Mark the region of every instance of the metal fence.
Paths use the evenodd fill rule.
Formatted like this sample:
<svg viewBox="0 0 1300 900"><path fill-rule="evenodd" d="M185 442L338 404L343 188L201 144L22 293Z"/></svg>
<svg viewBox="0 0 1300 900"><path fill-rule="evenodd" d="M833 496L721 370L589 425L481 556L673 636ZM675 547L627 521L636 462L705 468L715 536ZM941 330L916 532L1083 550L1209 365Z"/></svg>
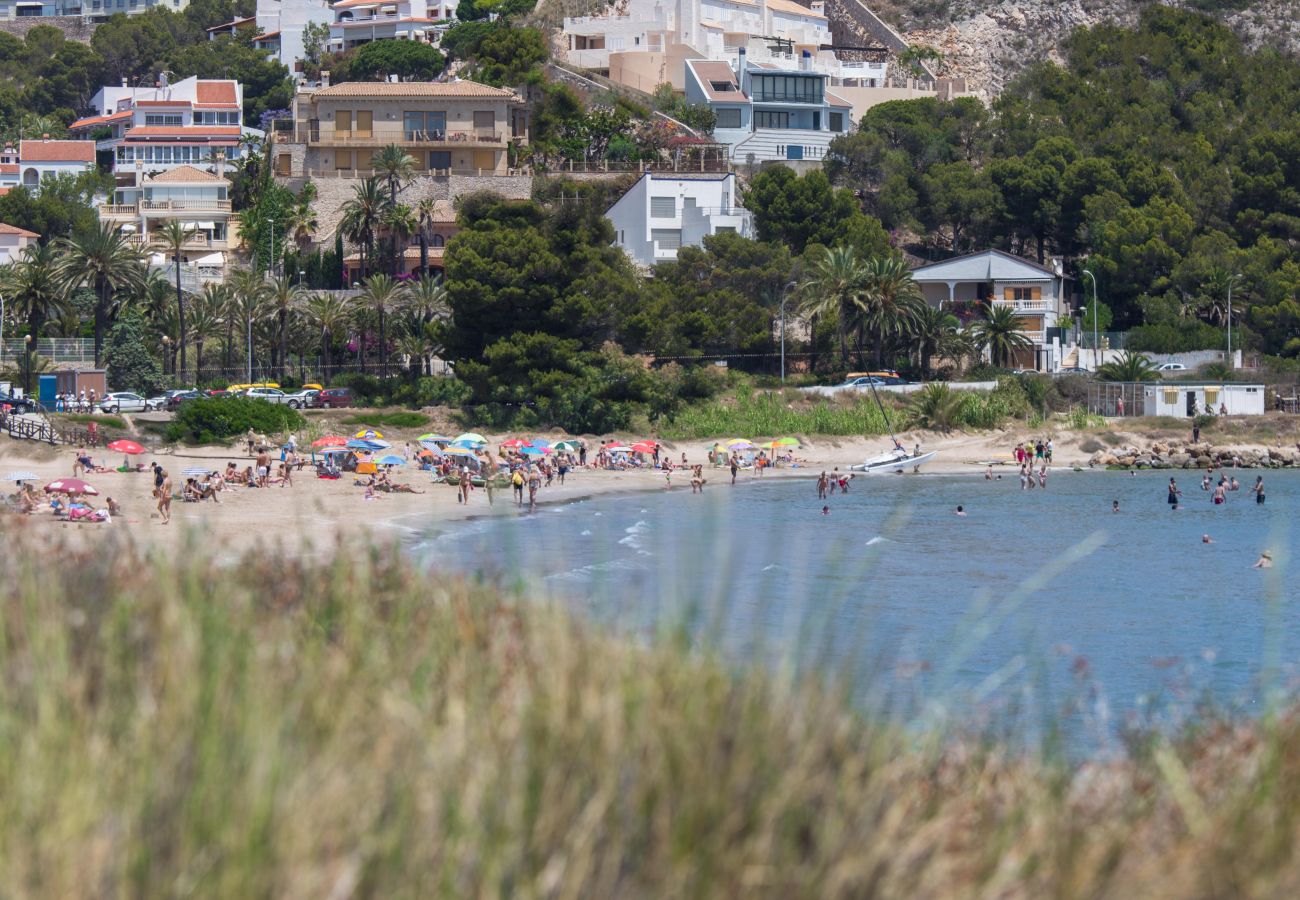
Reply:
<svg viewBox="0 0 1300 900"><path fill-rule="evenodd" d="M42 338L37 340L31 349L32 353L48 359L57 364L94 364L94 341L90 338ZM11 365L28 350L26 342L20 339L8 339L3 342L2 361L8 361Z"/></svg>

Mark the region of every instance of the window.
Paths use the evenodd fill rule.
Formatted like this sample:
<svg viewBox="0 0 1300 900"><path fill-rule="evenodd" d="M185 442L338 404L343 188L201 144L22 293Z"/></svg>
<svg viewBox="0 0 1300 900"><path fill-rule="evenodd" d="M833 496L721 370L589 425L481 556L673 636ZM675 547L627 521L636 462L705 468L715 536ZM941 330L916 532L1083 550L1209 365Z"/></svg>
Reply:
<svg viewBox="0 0 1300 900"><path fill-rule="evenodd" d="M178 113L169 113L167 114L147 114L145 118L145 126L182 126L182 115Z"/></svg>
<svg viewBox="0 0 1300 900"><path fill-rule="evenodd" d="M710 88L716 92L732 92L736 91L736 87L731 81L710 81Z"/></svg>
<svg viewBox="0 0 1300 900"><path fill-rule="evenodd" d="M678 250L681 246L682 233L681 229L652 229L651 234L652 241L655 243L657 250Z"/></svg>
<svg viewBox="0 0 1300 900"><path fill-rule="evenodd" d="M369 110L357 110L355 119L356 123L356 136L362 138L368 138L372 136L373 111Z"/></svg>
<svg viewBox="0 0 1300 900"><path fill-rule="evenodd" d="M351 110L340 110L336 112L335 121L335 130L336 134L345 137L349 136L352 129Z"/></svg>
<svg viewBox="0 0 1300 900"><path fill-rule="evenodd" d="M736 228L732 226L720 226L715 229L715 233L719 234L728 233L732 234L736 233Z"/></svg>
<svg viewBox="0 0 1300 900"><path fill-rule="evenodd" d="M432 235L431 246L435 248L441 248L445 246L445 239L443 235L436 233Z"/></svg>
<svg viewBox="0 0 1300 900"><path fill-rule="evenodd" d="M473 165L475 169L490 172L495 171L496 167L496 158L497 154L491 150L475 150L473 153Z"/></svg>
<svg viewBox="0 0 1300 900"><path fill-rule="evenodd" d="M774 101L808 103L821 103L823 99L823 79L819 77L788 75L756 75L751 76L751 95L754 102Z"/></svg>
<svg viewBox="0 0 1300 900"><path fill-rule="evenodd" d="M449 170L451 167L451 153L448 151L430 151L428 157L429 170Z"/></svg>
<svg viewBox="0 0 1300 900"><path fill-rule="evenodd" d="M1041 299L1041 288L1037 287L1009 287L1004 290L1004 300L1015 302L1032 301L1036 301Z"/></svg>
<svg viewBox="0 0 1300 900"><path fill-rule="evenodd" d="M496 119L493 111L475 111L473 114L473 126L475 131L478 136L483 136L490 137L494 135Z"/></svg>
<svg viewBox="0 0 1300 900"><path fill-rule="evenodd" d="M446 112L408 111L403 114L404 130L407 140L444 140L446 132Z"/></svg>
<svg viewBox="0 0 1300 900"><path fill-rule="evenodd" d="M193 115L195 124L208 125L240 125L239 113L234 111L196 111Z"/></svg>
<svg viewBox="0 0 1300 900"><path fill-rule="evenodd" d="M281 153L277 155L276 164L276 174L283 176L289 176L291 169L291 155L288 153Z"/></svg>
<svg viewBox="0 0 1300 900"><path fill-rule="evenodd" d="M676 218L676 197L650 197L650 214L652 218L668 219L672 219Z"/></svg>
<svg viewBox="0 0 1300 900"><path fill-rule="evenodd" d="M339 170L348 170L352 168L352 151L337 151L335 154L335 167Z"/></svg>
<svg viewBox="0 0 1300 900"><path fill-rule="evenodd" d="M716 128L726 128L733 129L741 127L741 110L734 108L724 108L716 110Z"/></svg>
<svg viewBox="0 0 1300 900"><path fill-rule="evenodd" d="M786 129L790 127L790 114L785 112L754 110L754 124L756 128L765 128Z"/></svg>
<svg viewBox="0 0 1300 900"><path fill-rule="evenodd" d="M843 113L835 112L829 113L829 131L839 133L844 132L843 119Z"/></svg>

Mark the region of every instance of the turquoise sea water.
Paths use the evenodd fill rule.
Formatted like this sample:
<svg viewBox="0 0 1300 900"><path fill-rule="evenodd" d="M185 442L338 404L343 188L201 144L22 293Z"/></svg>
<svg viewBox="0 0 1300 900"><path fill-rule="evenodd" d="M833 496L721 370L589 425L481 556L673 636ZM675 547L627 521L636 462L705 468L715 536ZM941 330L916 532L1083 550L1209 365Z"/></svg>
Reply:
<svg viewBox="0 0 1300 900"><path fill-rule="evenodd" d="M686 489L592 499L521 515L498 501L498 514L419 541L417 551L440 565L514 582L632 631L688 624L695 634L716 642L735 660L817 668L848 677L861 700L905 715L976 721L1064 721L1073 736L1108 740L1134 719L1167 725L1207 698L1236 709L1258 710L1273 692L1295 691L1300 670L1300 578L1287 559L1295 542L1291 524L1300 505L1300 473L1265 472L1268 502L1258 507L1248 489L1256 473L1239 471L1242 489L1217 508L1200 488L1200 472L1177 472L1184 507L1172 512L1166 502L1167 473L1054 472L1046 490L1021 491L1017 477L883 476L855 479L848 494L830 497L826 516L812 481L747 482L733 488L720 475L698 496ZM1269 571L1250 568L1266 547L1278 563Z"/></svg>

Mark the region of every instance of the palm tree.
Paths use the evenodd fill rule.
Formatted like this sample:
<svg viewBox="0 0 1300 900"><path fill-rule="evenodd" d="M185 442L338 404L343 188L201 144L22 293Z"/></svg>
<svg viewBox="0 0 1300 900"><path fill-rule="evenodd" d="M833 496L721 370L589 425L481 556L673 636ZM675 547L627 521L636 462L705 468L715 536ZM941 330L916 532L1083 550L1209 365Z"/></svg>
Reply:
<svg viewBox="0 0 1300 900"><path fill-rule="evenodd" d="M183 382L187 368L186 346L187 340L183 293L181 283L181 263L183 246L195 237L199 232L197 228L185 226L181 221L169 220L153 231L153 236L167 251L175 266L175 284L176 294L181 377Z"/></svg>
<svg viewBox="0 0 1300 900"><path fill-rule="evenodd" d="M350 323L352 315L348 302L341 297L331 293L317 293L308 297L304 305L307 316L319 330L321 346L322 370L322 378L328 383L330 358L330 345L333 337Z"/></svg>
<svg viewBox="0 0 1300 900"><path fill-rule="evenodd" d="M913 345L918 352L920 369L923 375L928 375L931 370L931 359L935 354L951 355L957 349L959 321L955 316L939 308L926 305L920 310L916 317L912 334Z"/></svg>
<svg viewBox="0 0 1300 900"><path fill-rule="evenodd" d="M417 231L420 247L420 269L421 274L427 274L429 270L428 260L430 236L433 221L436 215L436 201L431 198L426 198L419 201L414 209L417 221Z"/></svg>
<svg viewBox="0 0 1300 900"><path fill-rule="evenodd" d="M230 291L229 305L227 314L229 323L237 322L244 325L247 357L246 373L250 380L252 376L252 331L254 323L259 321L266 315L269 293L268 285L260 273L250 270L239 270L232 275L229 281Z"/></svg>
<svg viewBox="0 0 1300 900"><path fill-rule="evenodd" d="M299 256L303 255L313 239L319 225L314 205L316 190L314 183L308 181L303 187L299 195L297 204L291 212L288 222L287 230L296 247Z"/></svg>
<svg viewBox="0 0 1300 900"><path fill-rule="evenodd" d="M875 358L877 366L881 364L885 344L889 339L909 336L914 330L918 318L925 306L920 288L913 279L910 268L900 256L871 257L864 265L864 286L857 299L862 311L860 321L863 329L874 335Z"/></svg>
<svg viewBox="0 0 1300 900"><path fill-rule="evenodd" d="M417 226L414 216L410 207L400 204L388 206L381 220L382 228L389 236L392 265L390 274L395 278L404 273L404 258L405 248Z"/></svg>
<svg viewBox="0 0 1300 900"><path fill-rule="evenodd" d="M367 281L361 299L364 305L377 314L380 334L380 355L381 375L386 377L388 373L387 314L399 306L405 299L405 292L401 284L385 275L374 275Z"/></svg>
<svg viewBox="0 0 1300 900"><path fill-rule="evenodd" d="M399 192L416 176L418 168L417 160L396 144L388 144L374 157L373 168L377 175L386 181L388 189L388 201L390 205L396 205Z"/></svg>
<svg viewBox="0 0 1300 900"><path fill-rule="evenodd" d="M108 223L101 222L77 236L59 241L59 247L65 252L59 264L59 277L69 289L84 285L92 288L96 297L94 312L95 367L102 366L102 352L105 333L116 312L114 294L141 289L145 278L145 252L130 243L119 228Z"/></svg>
<svg viewBox="0 0 1300 900"><path fill-rule="evenodd" d="M355 196L341 206L342 216L338 227L346 238L359 247L361 259L361 275L364 280L368 272L367 264L373 251L375 237L388 199L384 195L381 179L376 176L366 179L355 187Z"/></svg>
<svg viewBox="0 0 1300 900"><path fill-rule="evenodd" d="M1161 377L1149 357L1142 354L1133 354L1125 351L1114 361L1100 365L1096 371L1100 380L1110 382L1140 382L1157 381Z"/></svg>
<svg viewBox="0 0 1300 900"><path fill-rule="evenodd" d="M278 322L277 344L280 378L284 378L287 361L287 331L289 314L301 306L305 291L301 285L291 283L289 278L283 276L271 280L267 285L267 304L270 311L274 312Z"/></svg>
<svg viewBox="0 0 1300 900"><path fill-rule="evenodd" d="M11 303L10 309L16 317L26 319L33 342L41 338L47 321L62 319L72 308L69 289L58 273L58 252L52 244L33 244L24 249L19 260L0 271L0 291Z"/></svg>
<svg viewBox="0 0 1300 900"><path fill-rule="evenodd" d="M984 317L972 325L972 333L979 346L988 349L992 360L995 365L1007 366L1017 351L1032 348L1032 342L1021 330L1020 322L1010 306L995 304L987 304L984 309Z"/></svg>
<svg viewBox="0 0 1300 900"><path fill-rule="evenodd" d="M436 320L447 318L450 314L446 288L441 276L434 276L424 273L407 285L407 306L419 319L422 324L427 324Z"/></svg>
<svg viewBox="0 0 1300 900"><path fill-rule="evenodd" d="M219 336L228 304L230 291L225 285L208 283L192 303L189 331L195 345L196 357L196 365L195 384L201 383L204 346L207 342Z"/></svg>
<svg viewBox="0 0 1300 900"><path fill-rule="evenodd" d="M799 285L798 290L803 299L800 311L807 316L830 315L835 316L840 346L841 364L848 366L848 334L856 323L859 310L859 299L865 283L866 270L854 249L841 246L825 250L822 256L814 261L804 281Z"/></svg>

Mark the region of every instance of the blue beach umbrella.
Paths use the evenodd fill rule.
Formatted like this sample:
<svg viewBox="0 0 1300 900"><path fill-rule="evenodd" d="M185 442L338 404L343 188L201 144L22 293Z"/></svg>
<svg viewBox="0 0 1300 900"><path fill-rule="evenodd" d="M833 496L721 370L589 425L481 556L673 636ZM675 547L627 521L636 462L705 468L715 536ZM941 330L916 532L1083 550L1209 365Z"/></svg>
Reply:
<svg viewBox="0 0 1300 900"><path fill-rule="evenodd" d="M404 457L394 454L387 454L373 461L381 465L403 465L407 462Z"/></svg>

